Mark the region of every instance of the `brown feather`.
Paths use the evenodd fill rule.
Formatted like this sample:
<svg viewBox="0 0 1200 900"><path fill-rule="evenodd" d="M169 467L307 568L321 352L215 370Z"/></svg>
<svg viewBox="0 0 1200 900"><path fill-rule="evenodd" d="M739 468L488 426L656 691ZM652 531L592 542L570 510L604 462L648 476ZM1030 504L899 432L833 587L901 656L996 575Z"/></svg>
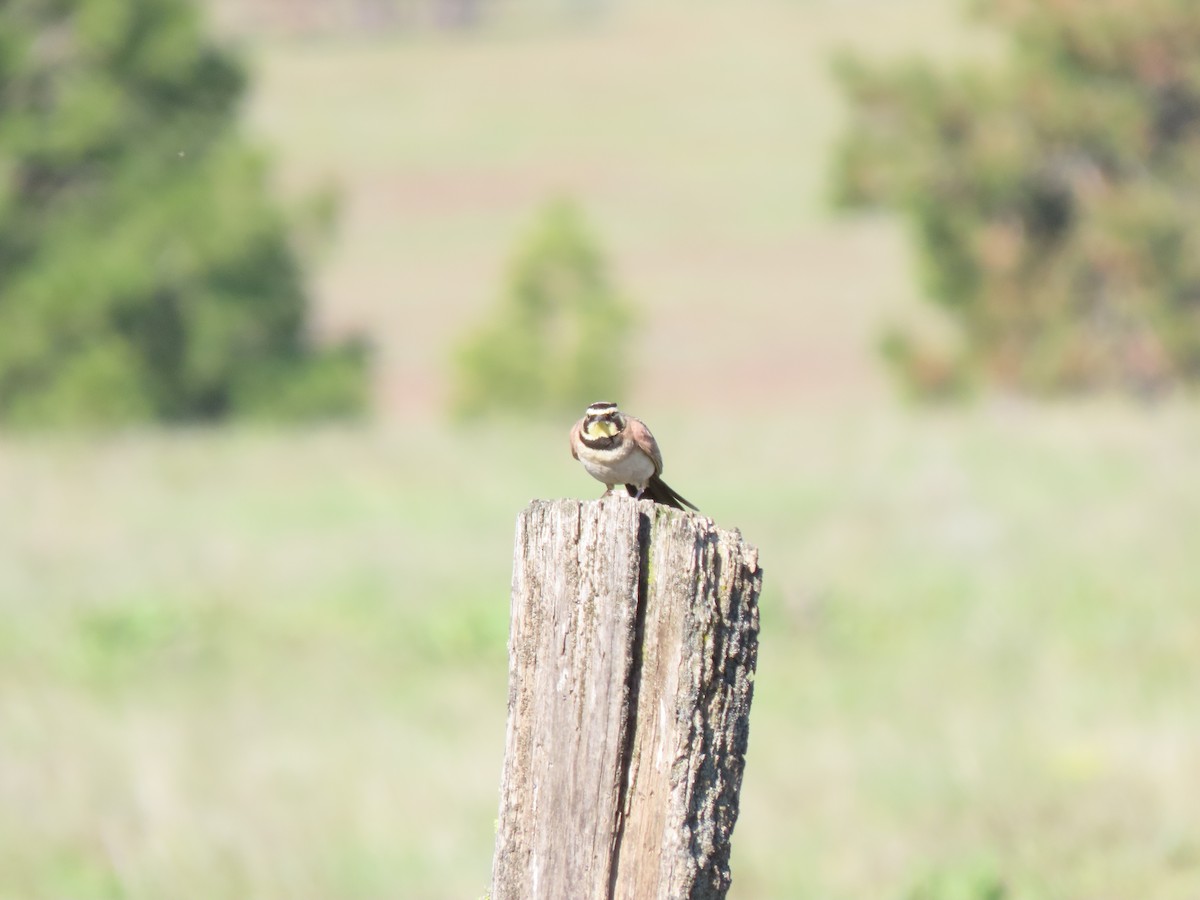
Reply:
<svg viewBox="0 0 1200 900"><path fill-rule="evenodd" d="M661 453L655 439L647 427L641 420L627 415L625 432L646 455L650 457L653 462L656 476L662 472L663 464Z"/></svg>
<svg viewBox="0 0 1200 900"><path fill-rule="evenodd" d="M576 445L580 440L584 419L582 418L574 424L571 430L570 437L570 444L571 454L573 458L578 459L578 455L576 451Z"/></svg>

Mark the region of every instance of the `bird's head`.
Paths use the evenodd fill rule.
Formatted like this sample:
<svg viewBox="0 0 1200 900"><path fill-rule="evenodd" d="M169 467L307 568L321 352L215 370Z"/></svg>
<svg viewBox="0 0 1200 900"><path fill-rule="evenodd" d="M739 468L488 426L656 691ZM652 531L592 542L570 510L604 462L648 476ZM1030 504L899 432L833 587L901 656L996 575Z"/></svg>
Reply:
<svg viewBox="0 0 1200 900"><path fill-rule="evenodd" d="M612 437L622 432L625 427L625 419L615 403L607 402L597 402L590 405L585 412L582 431L584 436L593 440L605 437Z"/></svg>

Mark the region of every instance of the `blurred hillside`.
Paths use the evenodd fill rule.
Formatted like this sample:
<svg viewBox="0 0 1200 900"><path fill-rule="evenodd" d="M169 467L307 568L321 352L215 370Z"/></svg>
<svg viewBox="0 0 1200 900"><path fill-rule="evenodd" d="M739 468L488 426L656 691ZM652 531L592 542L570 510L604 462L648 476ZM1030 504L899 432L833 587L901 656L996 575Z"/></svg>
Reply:
<svg viewBox="0 0 1200 900"><path fill-rule="evenodd" d="M768 411L782 399L840 403L879 395L883 389L871 352L881 315L914 301L907 252L897 226L860 219L831 220L827 208L827 149L842 117L827 64L837 47L962 54L974 48L948 0L798 3L764 0L741 4L625 3L584 24L556 12L560 7L510 1L493 24L469 32L339 30L298 40L274 32L254 43L257 81L251 114L258 130L276 149L289 189L330 181L342 187L344 204L339 243L319 278L325 326L337 333L366 324L381 348L380 402L385 415L438 410L445 399L446 358L455 338L491 301L512 241L547 196L567 191L588 211L606 242L622 283L646 308L631 407L732 402Z"/></svg>

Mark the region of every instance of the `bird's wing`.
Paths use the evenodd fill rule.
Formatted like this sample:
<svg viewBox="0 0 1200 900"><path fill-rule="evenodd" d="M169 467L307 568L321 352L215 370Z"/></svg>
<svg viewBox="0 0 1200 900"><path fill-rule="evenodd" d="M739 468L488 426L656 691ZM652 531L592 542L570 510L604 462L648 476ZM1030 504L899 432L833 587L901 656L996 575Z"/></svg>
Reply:
<svg viewBox="0 0 1200 900"><path fill-rule="evenodd" d="M584 419L582 418L574 424L571 430L570 437L570 444L571 454L573 458L578 459L578 455L576 449L577 444L581 441L581 435Z"/></svg>
<svg viewBox="0 0 1200 900"><path fill-rule="evenodd" d="M656 475L662 473L663 465L661 453L654 437L645 424L639 419L627 416L626 432L636 445L650 457L653 462Z"/></svg>

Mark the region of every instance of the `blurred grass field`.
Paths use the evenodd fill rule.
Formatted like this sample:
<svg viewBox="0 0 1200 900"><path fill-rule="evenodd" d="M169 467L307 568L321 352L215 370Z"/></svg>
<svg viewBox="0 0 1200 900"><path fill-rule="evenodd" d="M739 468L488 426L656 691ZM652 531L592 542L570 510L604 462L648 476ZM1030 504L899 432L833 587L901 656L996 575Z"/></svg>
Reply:
<svg viewBox="0 0 1200 900"><path fill-rule="evenodd" d="M952 56L975 47L940 0L629 5L590 30L518 21L477 36L267 42L252 46L261 78L252 120L277 153L289 192L332 177L344 190L343 230L320 274L323 322L332 330L366 324L381 344L380 421L358 429L136 432L109 437L0 436L0 898L476 898L487 889L504 731L507 612L513 518L530 498L598 494L566 452L566 423L450 429L440 418L448 346L490 299L516 230L549 191L570 189L584 202L645 316L637 394L626 405L649 420L664 448L669 482L760 548L766 571L759 672L733 869L733 898L981 898L1002 882L1009 898L1194 898L1200 895L1200 616L1200 411L1183 403L1138 410L1112 403L1040 408L996 401L968 411L910 413L894 406L870 357L874 328L917 297L901 236L886 222L836 220L822 205L822 170L839 113L825 73L829 50L847 41L879 53L918 47Z"/></svg>
<svg viewBox="0 0 1200 900"><path fill-rule="evenodd" d="M478 897L487 883L502 741L511 521L528 497L593 494L551 427L452 434L435 427L399 427L293 436L253 432L132 435L98 443L6 440L0 482L6 500L0 695L0 895L16 897ZM1195 526L1200 519L1199 420L1190 409L1143 414L1100 407L1083 413L1011 411L918 419L887 412L758 421L755 441L698 417L668 417L657 428L669 448L704 442L704 458L676 451L669 470L720 521L740 525L768 562L761 655L742 814L734 845L735 898L900 896L928 874L993 865L1019 897L1193 897L1200 878L1196 697L1200 635L1195 614ZM710 465L727 454L745 468Z"/></svg>

